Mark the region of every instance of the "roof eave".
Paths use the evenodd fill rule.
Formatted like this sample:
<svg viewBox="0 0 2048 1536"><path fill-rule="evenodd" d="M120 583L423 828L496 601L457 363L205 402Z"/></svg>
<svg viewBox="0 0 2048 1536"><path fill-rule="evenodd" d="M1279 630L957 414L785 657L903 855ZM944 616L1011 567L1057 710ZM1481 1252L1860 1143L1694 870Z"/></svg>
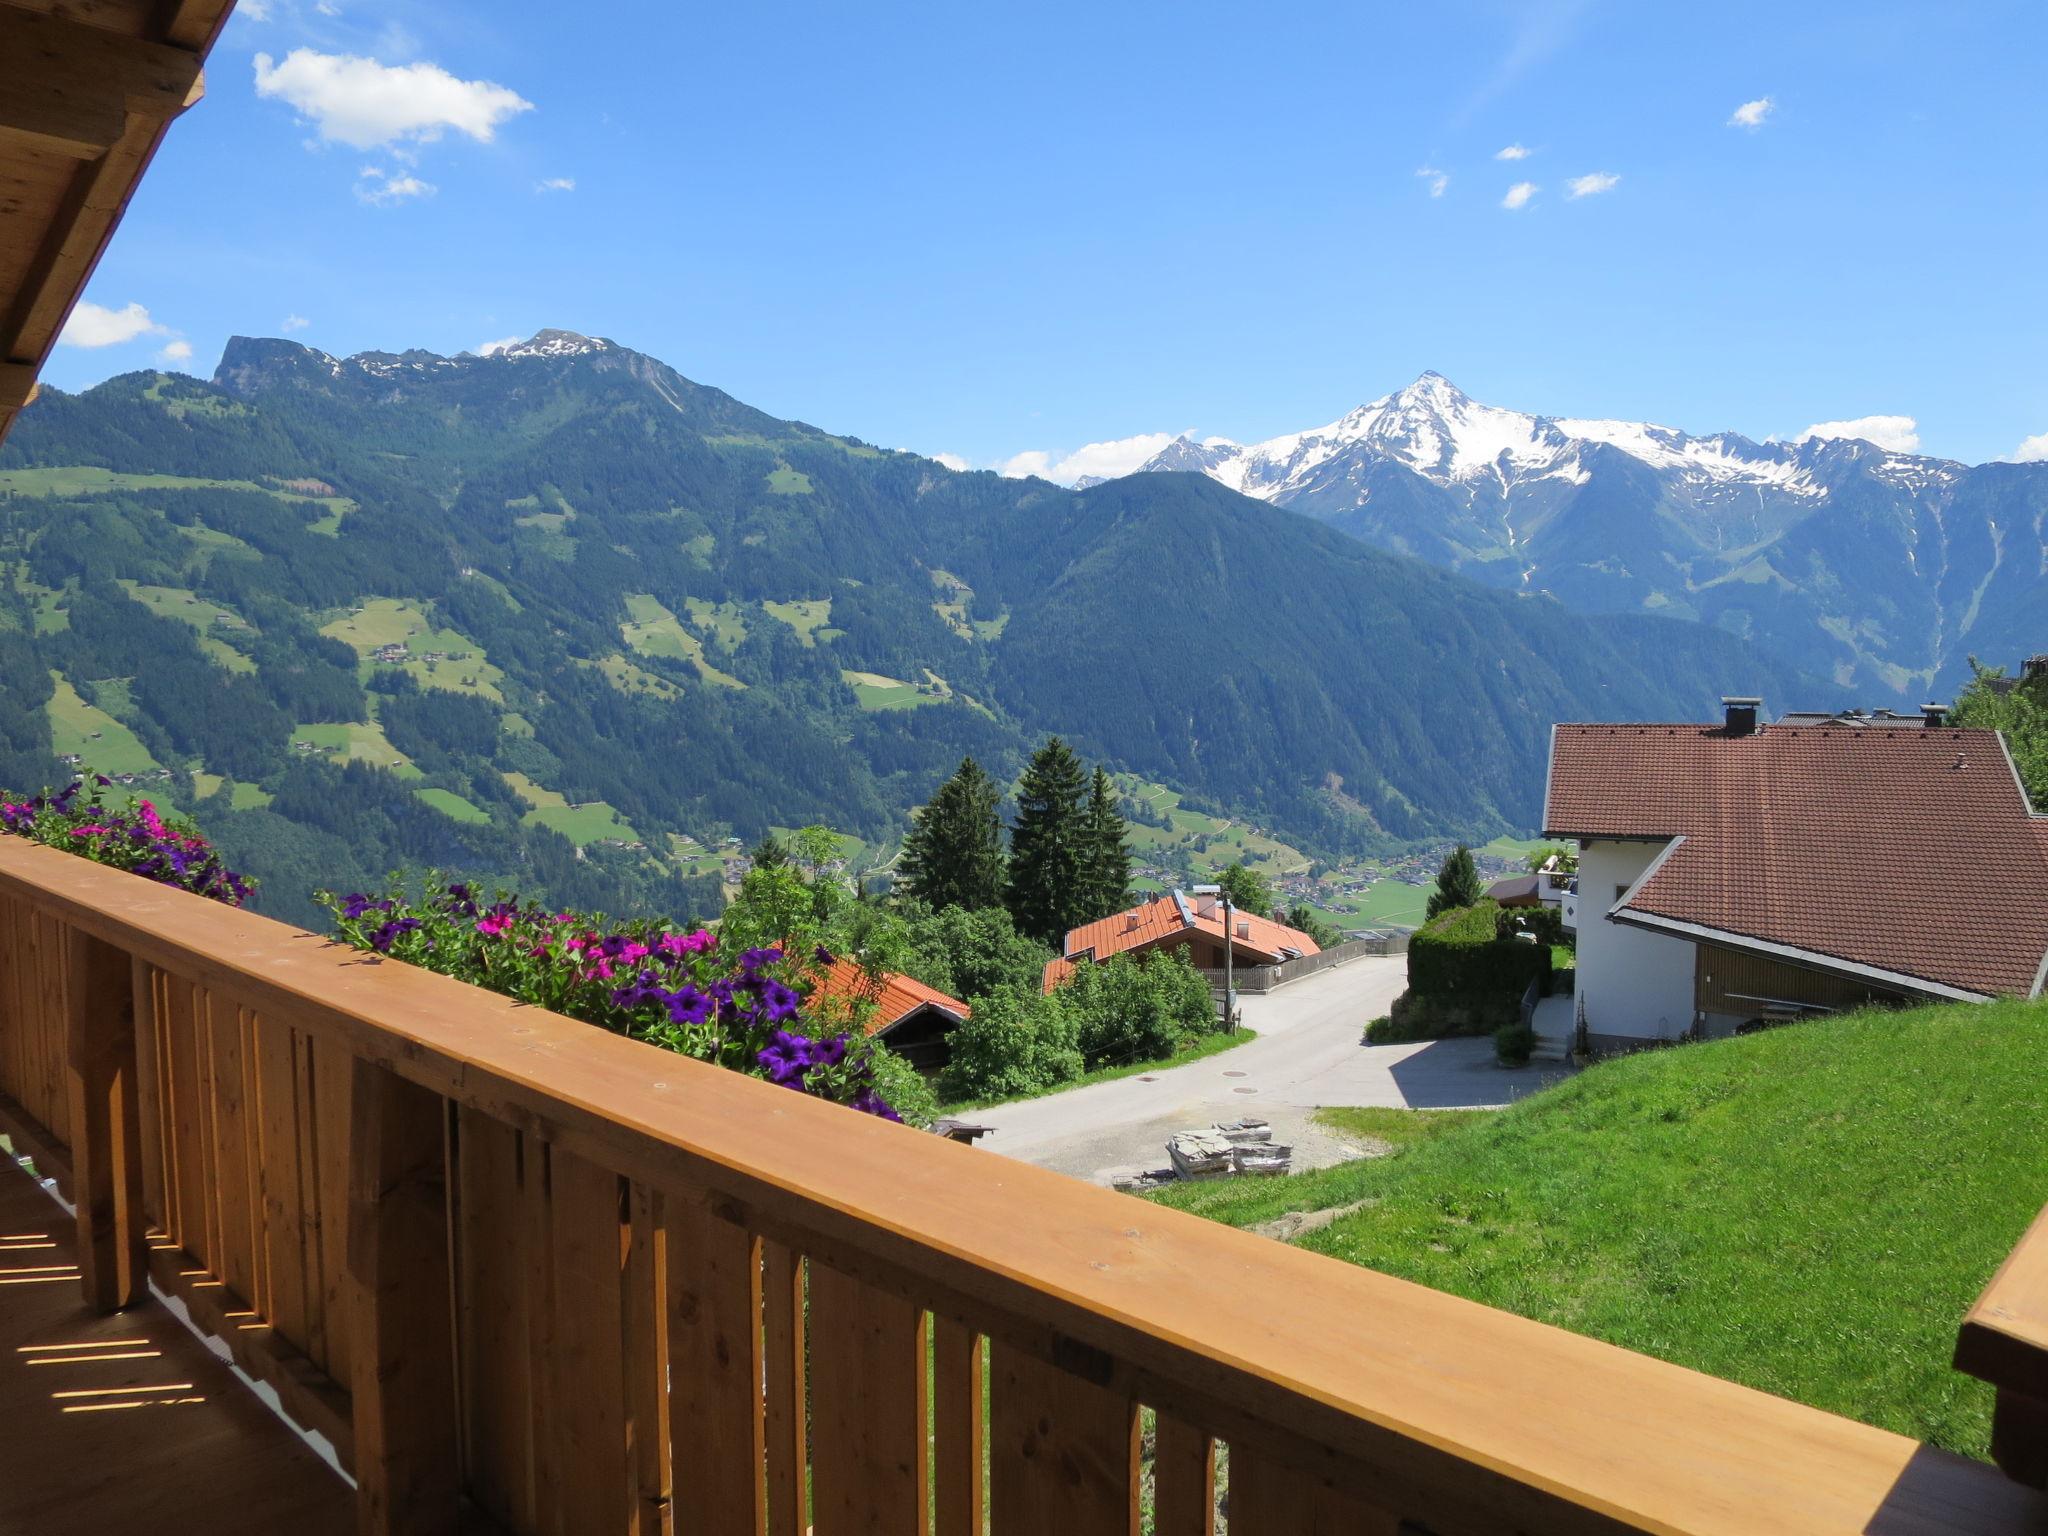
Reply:
<svg viewBox="0 0 2048 1536"><path fill-rule="evenodd" d="M1997 994L1972 990L1914 975L1864 964L1849 959L1658 914L1617 906L1606 915L1614 922L1723 947L1751 951L1812 968L1942 1000L1968 1002L1988 1002Z"/></svg>

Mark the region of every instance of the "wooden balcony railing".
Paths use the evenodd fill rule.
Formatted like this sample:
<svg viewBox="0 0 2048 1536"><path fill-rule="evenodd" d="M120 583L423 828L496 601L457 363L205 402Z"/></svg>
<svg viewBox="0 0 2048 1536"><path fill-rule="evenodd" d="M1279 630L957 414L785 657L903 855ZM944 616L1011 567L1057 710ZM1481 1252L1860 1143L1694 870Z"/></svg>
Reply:
<svg viewBox="0 0 2048 1536"><path fill-rule="evenodd" d="M805 1098L57 853L0 839L0 1109L78 1202L86 1291L103 1307L138 1299L145 1273L187 1303L353 1470L364 1531L444 1531L479 1512L511 1532L766 1533L1136 1533L1145 1486L1160 1536L1211 1536L1218 1441L1227 1443L1230 1533L2015 1532L2044 1529L2044 1498L1993 1468L1754 1391ZM2038 1240L2002 1274L1964 1338L1997 1331L2038 1386L2048 1250ZM1142 1407L1157 1414L1148 1459L1141 1444Z"/></svg>

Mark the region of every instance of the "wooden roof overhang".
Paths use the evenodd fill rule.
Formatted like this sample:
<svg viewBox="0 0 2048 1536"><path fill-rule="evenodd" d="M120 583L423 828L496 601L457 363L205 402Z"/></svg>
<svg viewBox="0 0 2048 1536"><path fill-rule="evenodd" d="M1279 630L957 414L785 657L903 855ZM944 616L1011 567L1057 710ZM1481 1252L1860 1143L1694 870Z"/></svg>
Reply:
<svg viewBox="0 0 2048 1536"><path fill-rule="evenodd" d="M203 62L232 9L233 0L0 0L0 439L35 392L37 377L171 122L203 94Z"/></svg>

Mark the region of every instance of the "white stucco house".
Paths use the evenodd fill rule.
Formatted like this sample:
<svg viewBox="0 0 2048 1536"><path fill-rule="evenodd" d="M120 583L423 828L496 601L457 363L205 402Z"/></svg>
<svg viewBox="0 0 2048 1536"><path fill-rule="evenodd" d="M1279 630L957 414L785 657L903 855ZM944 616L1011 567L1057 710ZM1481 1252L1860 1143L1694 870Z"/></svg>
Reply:
<svg viewBox="0 0 2048 1536"><path fill-rule="evenodd" d="M1880 1002L2040 995L2048 965L2048 819L2032 812L2001 735L1921 720L1897 727L1761 724L1759 700L1730 699L1718 724L1558 724L1553 730L1544 833L1580 844L1577 888L1565 898L1564 918L1577 929L1576 1025L1593 1050L1730 1034L1747 1025Z"/></svg>

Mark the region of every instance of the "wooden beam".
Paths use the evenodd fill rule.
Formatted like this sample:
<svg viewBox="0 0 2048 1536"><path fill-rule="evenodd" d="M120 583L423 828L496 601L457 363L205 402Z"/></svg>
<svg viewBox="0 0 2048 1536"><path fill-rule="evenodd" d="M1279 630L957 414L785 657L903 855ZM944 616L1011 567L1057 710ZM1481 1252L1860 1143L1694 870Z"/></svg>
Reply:
<svg viewBox="0 0 2048 1536"><path fill-rule="evenodd" d="M349 1261L354 1363L353 1397L359 1530L365 1536L399 1536L456 1531L459 1514L459 1437L452 1321L443 1098L358 1058L352 1075Z"/></svg>
<svg viewBox="0 0 2048 1536"><path fill-rule="evenodd" d="M30 12L11 5L0 5L0 58L7 60L9 101L26 95L54 110L67 108L82 114L131 112L162 117L173 115L192 103L201 74L202 55L189 49L112 32L54 15Z"/></svg>

